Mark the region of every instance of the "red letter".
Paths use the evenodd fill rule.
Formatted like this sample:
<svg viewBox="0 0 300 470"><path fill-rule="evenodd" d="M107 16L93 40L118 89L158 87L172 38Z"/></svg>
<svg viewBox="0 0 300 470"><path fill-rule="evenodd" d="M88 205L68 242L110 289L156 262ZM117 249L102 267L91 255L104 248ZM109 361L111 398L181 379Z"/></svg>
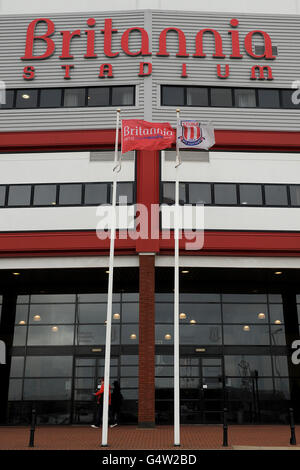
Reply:
<svg viewBox="0 0 300 470"><path fill-rule="evenodd" d="M187 69L186 65L188 65L184 63L183 65L182 63L182 72L181 76L182 78L186 78L188 77L187 73Z"/></svg>
<svg viewBox="0 0 300 470"><path fill-rule="evenodd" d="M223 54L222 43L222 39L220 34L216 30L212 29L203 29L198 32L196 38L195 43L196 41L196 51L194 55L192 56L197 57L206 57L206 54L203 53L203 37L204 33L208 32L213 34L214 35L215 43L215 52L213 55L214 58L223 58L227 57Z"/></svg>
<svg viewBox="0 0 300 470"><path fill-rule="evenodd" d="M147 76L151 75L152 71L152 63L146 62L140 62L139 76ZM146 66L148 67L148 71L146 73L145 69L145 65Z"/></svg>
<svg viewBox="0 0 300 470"><path fill-rule="evenodd" d="M111 51L112 43L112 33L117 32L119 31L116 29L112 29L112 20L110 19L105 19L105 24L104 29L101 30L102 33L104 33L104 54L108 57L115 57L119 55L119 52L114 53Z"/></svg>
<svg viewBox="0 0 300 470"><path fill-rule="evenodd" d="M272 70L270 66L266 66L256 65L257 66L253 66L251 70L251 75L250 79L255 80L257 79L256 72L258 69L259 73L259 80L265 80L265 75L264 73L266 69L267 73L267 80L273 80Z"/></svg>
<svg viewBox="0 0 300 470"><path fill-rule="evenodd" d="M126 55L132 56L136 56L140 55L147 56L152 55L149 51L149 44L148 33L143 29L145 28L141 28L135 27L137 28L131 28L126 30L122 36L121 41L121 46ZM137 52L133 52L129 51L129 36L132 31L139 31L141 34L141 47L139 51Z"/></svg>
<svg viewBox="0 0 300 470"><path fill-rule="evenodd" d="M95 42L95 30L85 30L85 34L87 35L87 45L86 54L83 56L86 58L97 58L97 53L96 55L94 50ZM96 22L97 21L93 18L89 18L87 21L88 26L93 27L95 26Z"/></svg>
<svg viewBox="0 0 300 470"><path fill-rule="evenodd" d="M35 75L35 68L32 66L26 66L25 68L24 66L23 77L26 80L30 80L34 79Z"/></svg>
<svg viewBox="0 0 300 470"><path fill-rule="evenodd" d="M221 66L219 63L217 66L217 72L218 78L225 79L229 77L230 71L229 66L227 63L225 66L225 74L222 74L221 67Z"/></svg>
<svg viewBox="0 0 300 470"><path fill-rule="evenodd" d="M244 57L240 54L240 48L239 31L231 30L227 32L229 33L227 34L231 35L232 49L232 53L230 56L230 58L239 59ZM232 19L230 22L231 26L233 27L237 27L239 23L240 22L236 19Z"/></svg>
<svg viewBox="0 0 300 470"><path fill-rule="evenodd" d="M49 19L40 18L32 21L29 25L27 31L26 42L25 55L21 58L22 60L45 59L49 57L54 53L55 49L55 44L53 40L48 37L53 34L55 30L55 26L53 22ZM36 39L41 40L46 42L47 48L45 53L39 56L33 56L33 52L34 42ZM47 25L47 33L40 35L35 35L35 31L36 25L41 22L46 23Z"/></svg>
<svg viewBox="0 0 300 470"><path fill-rule="evenodd" d="M105 78L105 77L109 78L113 78L112 67L112 65L110 64L102 64L100 67L99 78Z"/></svg>
<svg viewBox="0 0 300 470"><path fill-rule="evenodd" d="M80 29L73 32L67 31L61 31L60 33L63 37L62 50L62 54L58 57L61 59L73 59L73 55L70 55L70 44L73 37L78 36L80 37L81 33Z"/></svg>
<svg viewBox="0 0 300 470"><path fill-rule="evenodd" d="M166 43L167 33L170 31L174 31L178 33L178 53L175 55L178 57L188 57L189 55L186 51L186 40L185 35L182 30L181 30L177 28L165 28L161 33L159 39L159 52L155 55L160 56L169 56L169 53L167 52Z"/></svg>
<svg viewBox="0 0 300 470"><path fill-rule="evenodd" d="M75 65L61 65L62 68L65 68L65 72L64 79L71 79L70 73L70 69L75 67L73 66Z"/></svg>
<svg viewBox="0 0 300 470"><path fill-rule="evenodd" d="M272 55L272 43L271 39L269 35L263 31L257 30L253 31L252 31L246 35L245 40L245 47L247 54L254 58L258 59L263 58L271 60L272 59L277 59L275 58L277 57ZM254 34L259 34L263 36L264 40L265 50L264 54L260 55L253 53L252 46L252 38Z"/></svg>

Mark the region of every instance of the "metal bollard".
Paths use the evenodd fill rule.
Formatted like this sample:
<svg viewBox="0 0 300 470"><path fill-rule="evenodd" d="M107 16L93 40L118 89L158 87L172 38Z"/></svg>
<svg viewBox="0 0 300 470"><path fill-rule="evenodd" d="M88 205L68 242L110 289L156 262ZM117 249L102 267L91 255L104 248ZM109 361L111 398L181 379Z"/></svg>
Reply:
<svg viewBox="0 0 300 470"><path fill-rule="evenodd" d="M228 431L227 414L227 408L224 408L223 417L223 447L228 447Z"/></svg>
<svg viewBox="0 0 300 470"><path fill-rule="evenodd" d="M294 412L293 408L291 408L289 409L290 419L291 437L290 438L290 445L296 445L295 425L294 418Z"/></svg>
<svg viewBox="0 0 300 470"><path fill-rule="evenodd" d="M33 407L32 411L31 426L30 430L30 434L29 447L34 447L34 436L35 432L36 418L36 411Z"/></svg>

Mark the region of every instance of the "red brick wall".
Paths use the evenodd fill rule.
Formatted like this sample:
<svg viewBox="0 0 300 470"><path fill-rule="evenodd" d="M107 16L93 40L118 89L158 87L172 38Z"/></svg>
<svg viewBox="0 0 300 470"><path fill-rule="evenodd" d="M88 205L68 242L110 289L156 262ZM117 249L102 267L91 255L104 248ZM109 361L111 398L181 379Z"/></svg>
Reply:
<svg viewBox="0 0 300 470"><path fill-rule="evenodd" d="M140 286L139 291L140 298L139 303L139 394L138 417L139 425L150 426L154 426L155 422L155 255L139 255L140 262L139 279Z"/></svg>

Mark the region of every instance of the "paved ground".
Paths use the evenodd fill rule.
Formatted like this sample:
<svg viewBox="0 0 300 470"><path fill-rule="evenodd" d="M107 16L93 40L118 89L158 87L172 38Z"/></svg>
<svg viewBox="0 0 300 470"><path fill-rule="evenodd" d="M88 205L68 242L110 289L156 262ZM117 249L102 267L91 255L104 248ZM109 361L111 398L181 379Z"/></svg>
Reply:
<svg viewBox="0 0 300 470"><path fill-rule="evenodd" d="M173 426L158 426L154 429L141 429L134 426L119 426L109 430L108 442L109 448L101 448L101 429L93 429L87 426L63 426L59 427L53 426L36 428L35 439L35 449L54 450L78 450L115 449L128 450L135 449L152 450L173 449ZM234 449L266 448L275 447L279 448L300 449L300 426L296 427L297 446L290 446L289 442L290 436L290 426L263 426L230 426L228 436L229 448ZM223 449L222 444L222 426L186 426L181 426L181 449ZM0 427L0 450L19 450L28 449L29 437L29 427Z"/></svg>

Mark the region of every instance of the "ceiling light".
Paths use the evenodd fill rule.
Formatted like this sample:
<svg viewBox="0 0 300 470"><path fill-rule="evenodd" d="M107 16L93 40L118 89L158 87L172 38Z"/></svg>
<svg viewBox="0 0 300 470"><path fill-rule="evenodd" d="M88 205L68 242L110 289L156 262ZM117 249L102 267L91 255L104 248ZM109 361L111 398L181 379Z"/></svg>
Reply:
<svg viewBox="0 0 300 470"><path fill-rule="evenodd" d="M134 333L130 335L130 339L133 340L137 339L136 333L135 335Z"/></svg>
<svg viewBox="0 0 300 470"><path fill-rule="evenodd" d="M18 272L13 272L13 275L17 276L21 274Z"/></svg>
<svg viewBox="0 0 300 470"><path fill-rule="evenodd" d="M166 340L171 340L172 336L170 334L166 334L165 337Z"/></svg>
<svg viewBox="0 0 300 470"><path fill-rule="evenodd" d="M277 324L281 324L281 321L279 320L275 320L274 323Z"/></svg>
<svg viewBox="0 0 300 470"><path fill-rule="evenodd" d="M180 313L179 318L182 319L186 319L186 317L187 317L185 313Z"/></svg>
<svg viewBox="0 0 300 470"><path fill-rule="evenodd" d="M119 313L115 313L113 316L113 317L115 320L119 320L120 318L120 314Z"/></svg>
<svg viewBox="0 0 300 470"><path fill-rule="evenodd" d="M186 274L189 273L189 270L182 270L181 272L182 274Z"/></svg>
<svg viewBox="0 0 300 470"><path fill-rule="evenodd" d="M265 319L266 315L265 317L265 313L259 313L258 316L259 319Z"/></svg>
<svg viewBox="0 0 300 470"><path fill-rule="evenodd" d="M20 322L19 320L19 325L24 325L27 323L23 320L21 320Z"/></svg>
<svg viewBox="0 0 300 470"><path fill-rule="evenodd" d="M244 332L245 331L250 331L250 326L246 325L243 327Z"/></svg>
<svg viewBox="0 0 300 470"><path fill-rule="evenodd" d="M281 271L277 271L273 274L277 275L281 275L283 273Z"/></svg>
<svg viewBox="0 0 300 470"><path fill-rule="evenodd" d="M22 98L25 99L29 99L30 97L30 95L28 94L22 94Z"/></svg>
<svg viewBox="0 0 300 470"><path fill-rule="evenodd" d="M53 332L57 332L58 331L58 327L57 326L53 326L52 329Z"/></svg>
<svg viewBox="0 0 300 470"><path fill-rule="evenodd" d="M40 315L36 315L33 317L34 321L40 321L41 318Z"/></svg>
<svg viewBox="0 0 300 470"><path fill-rule="evenodd" d="M191 321L190 319L190 324L196 324L197 323L196 320L192 319Z"/></svg>
<svg viewBox="0 0 300 470"><path fill-rule="evenodd" d="M104 271L108 274L109 274L109 270Z"/></svg>

